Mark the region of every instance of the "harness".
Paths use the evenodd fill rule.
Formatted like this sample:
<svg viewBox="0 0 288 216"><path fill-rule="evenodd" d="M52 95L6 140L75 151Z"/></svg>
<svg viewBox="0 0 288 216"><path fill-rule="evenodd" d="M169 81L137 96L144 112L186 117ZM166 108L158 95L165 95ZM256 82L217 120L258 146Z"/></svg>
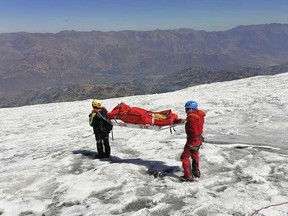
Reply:
<svg viewBox="0 0 288 216"><path fill-rule="evenodd" d="M186 144L187 148L189 148L190 151L198 151L200 148L202 144L202 142L204 142L204 138L201 133L200 135L198 135L196 139L201 139L202 141L198 146L192 146L188 144Z"/></svg>

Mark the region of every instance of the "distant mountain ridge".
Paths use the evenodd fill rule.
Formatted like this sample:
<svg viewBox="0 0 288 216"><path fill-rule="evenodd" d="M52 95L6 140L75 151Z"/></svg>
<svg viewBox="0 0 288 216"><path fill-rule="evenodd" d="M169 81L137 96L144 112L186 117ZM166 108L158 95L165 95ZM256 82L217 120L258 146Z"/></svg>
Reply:
<svg viewBox="0 0 288 216"><path fill-rule="evenodd" d="M167 74L183 70L190 67L217 68L248 67L269 66L288 62L288 24L270 24L266 25L240 26L228 31L216 32L197 31L190 29L143 31L97 32L85 32L65 31L54 34L22 33L0 34L0 91L26 90L32 88L39 88L55 86L61 86L65 84L77 84L91 82L111 82L127 76L138 77L154 74Z"/></svg>
<svg viewBox="0 0 288 216"><path fill-rule="evenodd" d="M262 75L271 75L288 72L288 64L281 65L262 68L245 68L230 70L214 70L197 67L188 68L180 72L167 75L150 76L140 80L136 79L126 83L96 84L98 83L90 84L67 85L60 87L51 87L39 90L24 91L23 93L0 95L0 107L11 107L35 104L57 102L71 101L84 100L88 98L96 98L103 99L144 94L148 94L168 92L182 89L188 87L203 84L218 82L228 81Z"/></svg>
<svg viewBox="0 0 288 216"><path fill-rule="evenodd" d="M214 70L232 73L242 67L260 68L288 63L288 24L265 24L260 25L240 26L227 31L221 31L209 32L190 29L143 31L136 31L102 32L98 31L86 32L64 31L55 34L49 33L10 33L0 34L0 92L4 97L7 93L16 95L20 91L36 90L43 91L47 88L61 89L68 85L78 85L87 84L96 85L100 84L125 83L130 90L135 88L136 83L149 89L141 89L141 92L150 92L154 87L149 85L152 79L162 79L166 76L177 74L191 68L202 68L210 73ZM212 82L211 75L206 74L201 82Z"/></svg>

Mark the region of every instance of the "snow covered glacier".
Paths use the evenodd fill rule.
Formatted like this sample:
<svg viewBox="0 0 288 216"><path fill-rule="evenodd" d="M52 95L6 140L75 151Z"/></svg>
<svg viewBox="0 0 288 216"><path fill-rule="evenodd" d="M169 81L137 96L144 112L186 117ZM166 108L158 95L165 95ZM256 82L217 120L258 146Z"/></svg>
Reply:
<svg viewBox="0 0 288 216"><path fill-rule="evenodd" d="M169 130L158 131L116 127L113 129L114 140L111 140L112 155L110 159L95 159L95 141L88 123L88 115L91 110L91 100L38 105L0 109L0 215L6 216L21 215L54 215L72 216L87 215L130 215L163 215L228 216L257 215L266 215L281 216L288 215L288 104L288 73L272 76L262 76L234 81L201 85L169 93L118 98L103 100L103 103L109 111L120 102L154 111L171 109L181 117L185 117L184 104L187 100L196 100L206 113L205 142L200 152L202 177L194 183L179 183L178 177L182 172L180 157L186 139L183 125L176 127L176 131L171 134Z"/></svg>

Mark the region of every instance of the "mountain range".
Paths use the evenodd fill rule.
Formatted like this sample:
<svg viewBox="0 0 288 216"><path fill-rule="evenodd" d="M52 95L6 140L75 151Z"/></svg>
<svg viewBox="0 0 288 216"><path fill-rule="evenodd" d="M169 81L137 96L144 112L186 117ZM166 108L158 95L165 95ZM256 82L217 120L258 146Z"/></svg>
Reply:
<svg viewBox="0 0 288 216"><path fill-rule="evenodd" d="M239 26L227 31L208 32L189 29L142 31L117 31L105 32L95 31L87 32L65 31L57 33L29 33L25 32L0 34L0 107L19 106L29 104L63 101L93 97L103 98L170 91L198 84L237 79L262 74L273 74L287 72L288 54L288 24L273 24Z"/></svg>

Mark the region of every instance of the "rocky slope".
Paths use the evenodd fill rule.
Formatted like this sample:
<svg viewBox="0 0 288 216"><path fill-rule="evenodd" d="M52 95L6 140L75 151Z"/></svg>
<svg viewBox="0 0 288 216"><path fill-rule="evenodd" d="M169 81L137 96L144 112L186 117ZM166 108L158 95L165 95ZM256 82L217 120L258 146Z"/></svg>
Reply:
<svg viewBox="0 0 288 216"><path fill-rule="evenodd" d="M83 84L93 86L105 83L116 87L115 83L122 83L122 88L125 84L127 91L121 95L134 94L133 92L151 93L159 91L170 91L189 84L186 80L186 73L191 85L237 78L246 77L257 74L257 69L275 65L283 64L288 62L288 24L268 24L263 25L239 26L228 31L216 32L197 31L190 29L142 31L98 32L100 31L85 32L65 31L54 34L26 33L14 33L0 34L0 95L2 99L0 106L2 107L8 104L30 104L37 95L46 95L40 92L51 92L54 99L62 97L64 88L83 89ZM21 97L25 103L11 100ZM242 71L240 69L249 67L255 69ZM47 99L40 101L54 101L47 96ZM75 99L74 95L66 98ZM115 96L112 90L110 96ZM182 79L181 84L176 82Z"/></svg>

